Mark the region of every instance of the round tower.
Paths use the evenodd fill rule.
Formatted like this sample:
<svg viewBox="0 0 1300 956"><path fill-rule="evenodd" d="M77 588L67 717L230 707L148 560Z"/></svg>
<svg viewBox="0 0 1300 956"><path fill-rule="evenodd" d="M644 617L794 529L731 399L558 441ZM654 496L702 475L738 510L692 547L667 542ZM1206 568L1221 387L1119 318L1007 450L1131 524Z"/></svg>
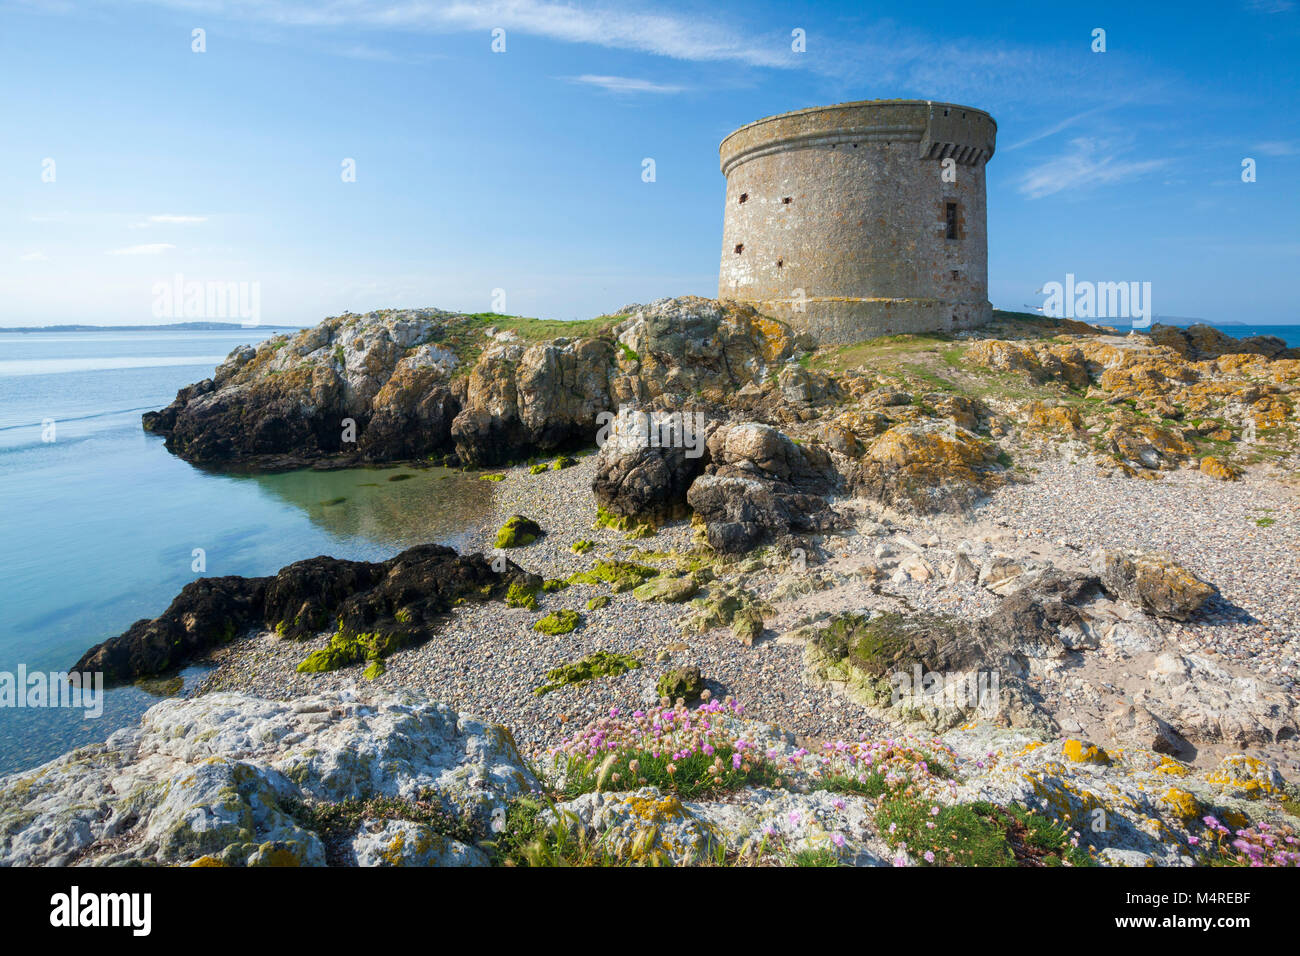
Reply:
<svg viewBox="0 0 1300 956"><path fill-rule="evenodd" d="M727 184L718 298L745 302L806 332L823 344L842 344L884 334L966 329L988 322L985 164L994 152L996 125L990 114L969 107L928 101L858 101L779 114L741 127L720 143L720 162Z"/></svg>

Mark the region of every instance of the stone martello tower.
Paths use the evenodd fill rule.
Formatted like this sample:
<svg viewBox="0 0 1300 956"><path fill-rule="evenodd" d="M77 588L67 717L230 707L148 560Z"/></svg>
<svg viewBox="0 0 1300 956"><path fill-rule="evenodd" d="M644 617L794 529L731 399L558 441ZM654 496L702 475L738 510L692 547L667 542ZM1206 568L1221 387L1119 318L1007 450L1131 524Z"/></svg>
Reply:
<svg viewBox="0 0 1300 956"><path fill-rule="evenodd" d="M994 153L996 125L991 115L973 108L938 102L893 100L856 102L801 110L762 119L734 131L720 145L721 170L728 180L718 298L746 302L811 334L822 344L846 343L884 334L969 328L988 322L986 205L984 165Z"/></svg>

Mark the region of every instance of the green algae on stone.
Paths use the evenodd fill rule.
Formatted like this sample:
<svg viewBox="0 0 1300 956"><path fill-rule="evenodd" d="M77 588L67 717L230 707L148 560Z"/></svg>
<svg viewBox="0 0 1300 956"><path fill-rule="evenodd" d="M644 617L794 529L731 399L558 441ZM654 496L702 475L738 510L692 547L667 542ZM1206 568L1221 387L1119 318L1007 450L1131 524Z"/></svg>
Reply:
<svg viewBox="0 0 1300 956"><path fill-rule="evenodd" d="M514 515L509 518L498 532L495 543L495 547L501 549L525 546L534 542L542 533L541 527L533 520L520 515Z"/></svg>
<svg viewBox="0 0 1300 956"><path fill-rule="evenodd" d="M625 532L626 539L635 540L654 536L657 530L656 526L650 521L628 517L611 512L602 506L597 507L597 517L592 527L596 529L605 528Z"/></svg>
<svg viewBox="0 0 1300 956"><path fill-rule="evenodd" d="M562 470L577 465L577 460L571 456L561 455L554 460L550 466L552 470Z"/></svg>
<svg viewBox="0 0 1300 956"><path fill-rule="evenodd" d="M580 659L547 672L546 677L549 683L535 689L534 693L539 696L568 685L577 684L599 677L616 676L641 667L640 661L630 656L606 651L598 651L587 655Z"/></svg>
<svg viewBox="0 0 1300 956"><path fill-rule="evenodd" d="M694 613L682 623L683 628L689 631L703 633L717 627L729 626L735 636L748 645L762 633L764 617L772 611L769 606L755 598L751 592L734 584L719 582L711 586L709 596L691 601Z"/></svg>
<svg viewBox="0 0 1300 956"><path fill-rule="evenodd" d="M535 475L549 471L551 467L546 463L539 463L530 466L529 471L530 475Z"/></svg>
<svg viewBox="0 0 1300 956"><path fill-rule="evenodd" d="M570 550L574 553L580 555L588 553L594 547L594 543L589 540L583 539L573 543Z"/></svg>
<svg viewBox="0 0 1300 956"><path fill-rule="evenodd" d="M637 600L645 602L672 603L681 603L693 597L699 590L702 581L693 574L676 576L659 575L634 588L632 593Z"/></svg>
<svg viewBox="0 0 1300 956"><path fill-rule="evenodd" d="M590 570L576 573L568 579L570 584L577 583L596 585L603 583L608 584L615 593L631 590L645 581L658 575L658 569L630 562L613 559L596 561Z"/></svg>
<svg viewBox="0 0 1300 956"><path fill-rule="evenodd" d="M538 609L537 595L540 585L523 581L515 581L510 584L504 601L508 607L524 608L530 610Z"/></svg>
<svg viewBox="0 0 1300 956"><path fill-rule="evenodd" d="M656 691L661 698L668 698L671 702L680 699L689 704L699 699L704 689L704 684L699 667L676 667L660 677L656 684Z"/></svg>
<svg viewBox="0 0 1300 956"><path fill-rule="evenodd" d="M506 475L501 473L487 473L479 476L479 480L493 482L500 482L505 480Z"/></svg>
<svg viewBox="0 0 1300 956"><path fill-rule="evenodd" d="M298 673L321 673L335 670L363 661L376 662L404 645L408 636L400 632L391 634L371 633L350 634L341 630L332 635L327 645L309 654L297 667Z"/></svg>
<svg viewBox="0 0 1300 956"><path fill-rule="evenodd" d="M605 607L612 601L608 595L602 594L594 597L589 600L586 605L587 610L592 611L601 609Z"/></svg>
<svg viewBox="0 0 1300 956"><path fill-rule="evenodd" d="M535 631L552 635L558 635L572 632L581 621L581 616L578 612L567 609L562 609L546 615L536 621L532 626Z"/></svg>

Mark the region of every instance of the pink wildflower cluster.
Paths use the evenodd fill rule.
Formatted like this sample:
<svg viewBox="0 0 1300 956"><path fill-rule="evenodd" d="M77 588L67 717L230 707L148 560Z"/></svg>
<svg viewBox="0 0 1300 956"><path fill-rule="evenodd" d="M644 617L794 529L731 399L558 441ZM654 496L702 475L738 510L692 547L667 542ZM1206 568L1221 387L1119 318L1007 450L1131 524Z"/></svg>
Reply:
<svg viewBox="0 0 1300 956"><path fill-rule="evenodd" d="M1207 815L1202 819L1207 828L1204 840L1206 849L1219 854L1221 863L1225 857L1230 862L1252 867L1300 866L1300 838L1292 828L1284 825L1276 826L1261 822L1233 831L1213 815ZM1203 842L1193 836L1193 845Z"/></svg>
<svg viewBox="0 0 1300 956"><path fill-rule="evenodd" d="M940 782L932 763L945 760L956 765L956 755L938 739L922 740L908 736L881 740L862 739L852 743L838 741L825 743L814 759L803 761L803 769L818 776L849 776L864 782L869 776L879 775L888 789L906 783Z"/></svg>
<svg viewBox="0 0 1300 956"><path fill-rule="evenodd" d="M682 704L624 711L616 707L610 709L609 716L597 719L549 751L555 756L593 758L624 750L647 751L657 758L664 753L678 760L697 752L709 754L723 745L741 751L754 748L753 744L737 737L732 717L740 717L742 706L729 696L725 701L710 700L693 710Z"/></svg>

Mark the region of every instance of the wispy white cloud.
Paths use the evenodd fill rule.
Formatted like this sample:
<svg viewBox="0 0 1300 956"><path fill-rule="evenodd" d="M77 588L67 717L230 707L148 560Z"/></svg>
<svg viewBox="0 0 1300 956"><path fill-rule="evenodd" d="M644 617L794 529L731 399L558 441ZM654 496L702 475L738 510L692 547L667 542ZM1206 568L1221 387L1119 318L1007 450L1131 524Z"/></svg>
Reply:
<svg viewBox="0 0 1300 956"><path fill-rule="evenodd" d="M1266 14L1278 14L1288 12L1295 8L1294 0L1246 0L1245 6L1253 11Z"/></svg>
<svg viewBox="0 0 1300 956"><path fill-rule="evenodd" d="M1120 158L1125 149L1107 141L1084 137L1071 140L1065 152L1031 169L1023 175L1018 187L1020 193L1030 199L1038 199L1066 190L1102 184L1111 184L1131 180L1169 164L1169 159L1136 160Z"/></svg>
<svg viewBox="0 0 1300 956"><path fill-rule="evenodd" d="M1300 145L1293 141L1266 141L1255 144L1251 149L1255 152L1269 156L1278 157L1295 155L1300 152Z"/></svg>
<svg viewBox="0 0 1300 956"><path fill-rule="evenodd" d="M174 244L166 243L152 243L126 247L107 251L106 255L123 255L127 256L148 255L159 255L175 248Z"/></svg>
<svg viewBox="0 0 1300 956"><path fill-rule="evenodd" d="M643 79L614 76L585 74L580 76L566 77L570 82L592 85L613 93L640 93L671 94L684 91L686 87L678 85L658 83Z"/></svg>
<svg viewBox="0 0 1300 956"><path fill-rule="evenodd" d="M345 0L324 4L302 0L152 0L157 4L195 12L284 25L445 33L483 31L484 49L488 49L492 29L505 29L508 53L512 34L647 53L691 61L732 61L757 66L797 66L787 37L775 36L770 40L752 37L731 24L696 16L688 17L623 7L534 0Z"/></svg>
<svg viewBox="0 0 1300 956"><path fill-rule="evenodd" d="M168 214L149 215L146 219L131 224L131 228L145 228L151 225L182 225L202 223L208 221L208 216Z"/></svg>

